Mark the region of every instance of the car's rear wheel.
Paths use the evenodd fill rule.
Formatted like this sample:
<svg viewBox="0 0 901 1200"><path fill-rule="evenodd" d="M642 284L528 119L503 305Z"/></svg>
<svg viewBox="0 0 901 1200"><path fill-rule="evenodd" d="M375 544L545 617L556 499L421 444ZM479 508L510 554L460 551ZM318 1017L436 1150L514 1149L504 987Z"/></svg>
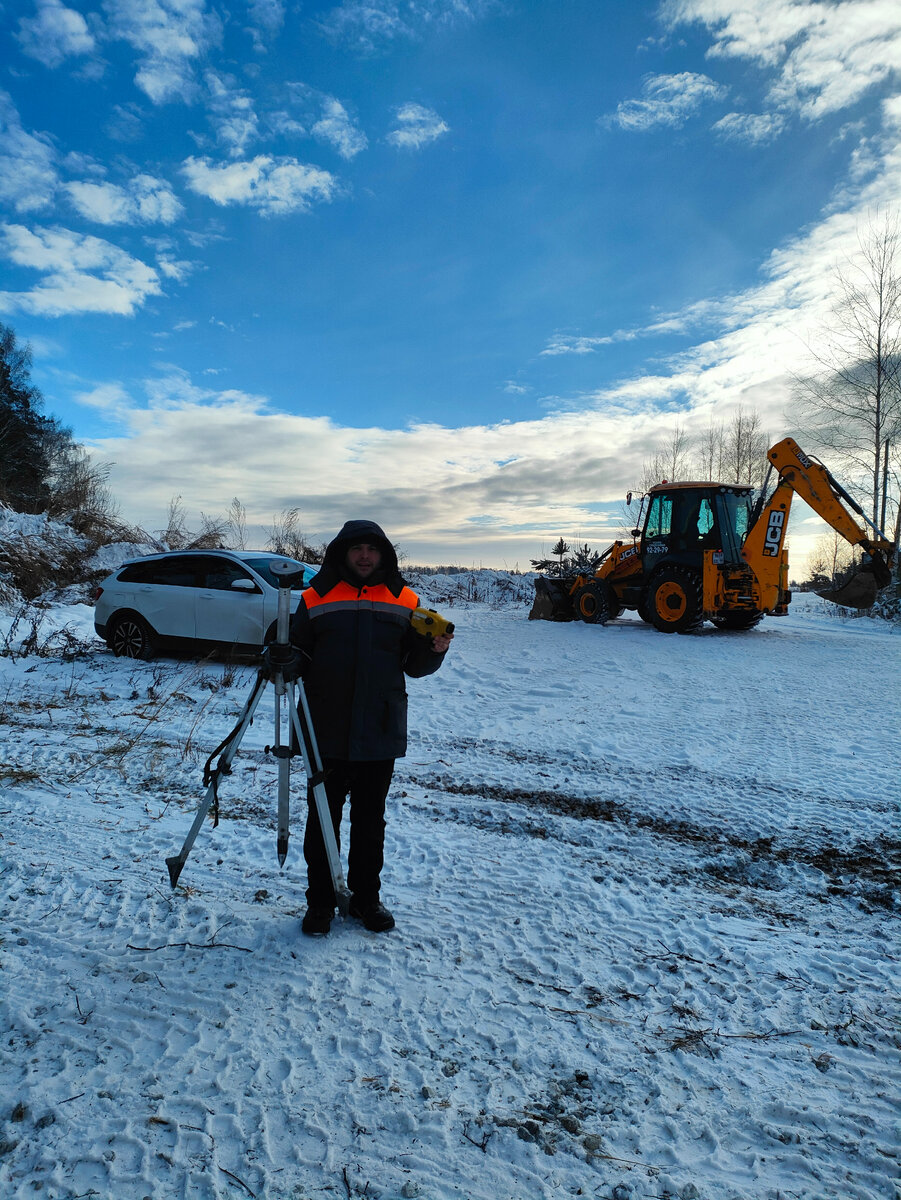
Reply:
<svg viewBox="0 0 901 1200"><path fill-rule="evenodd" d="M126 613L114 618L108 637L108 644L115 656L147 661L153 657L155 649L152 631L145 621L135 614Z"/></svg>

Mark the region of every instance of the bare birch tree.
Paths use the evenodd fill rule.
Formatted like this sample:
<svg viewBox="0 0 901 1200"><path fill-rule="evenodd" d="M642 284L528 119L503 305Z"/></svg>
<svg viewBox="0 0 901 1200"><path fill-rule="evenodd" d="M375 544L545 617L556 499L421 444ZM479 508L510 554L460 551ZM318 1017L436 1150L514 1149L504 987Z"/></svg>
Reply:
<svg viewBox="0 0 901 1200"><path fill-rule="evenodd" d="M875 216L858 236L858 252L835 272L836 299L830 317L810 347L817 367L810 375L798 379L795 394L813 440L856 475L871 503L871 519L879 526L891 515L885 509L892 486L891 459L897 460L901 426L901 242L897 215Z"/></svg>
<svg viewBox="0 0 901 1200"><path fill-rule="evenodd" d="M724 422L712 422L698 437L696 451L696 471L698 479L719 482L725 478L725 444L726 436Z"/></svg>
<svg viewBox="0 0 901 1200"><path fill-rule="evenodd" d="M683 427L676 423L668 442L659 449L652 458L643 463L640 488L643 493L651 487L665 480L671 482L687 480L691 472L691 445L689 436Z"/></svg>
<svg viewBox="0 0 901 1200"><path fill-rule="evenodd" d="M723 452L725 474L724 481L761 487L766 471L767 461L768 437L762 429L759 413L755 410L748 411L739 406L725 433Z"/></svg>

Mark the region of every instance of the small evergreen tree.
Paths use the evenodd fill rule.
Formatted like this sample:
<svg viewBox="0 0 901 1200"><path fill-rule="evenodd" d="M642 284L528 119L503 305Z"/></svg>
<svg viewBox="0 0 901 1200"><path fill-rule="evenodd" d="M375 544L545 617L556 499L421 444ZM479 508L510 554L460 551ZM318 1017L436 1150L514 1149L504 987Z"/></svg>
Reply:
<svg viewBox="0 0 901 1200"><path fill-rule="evenodd" d="M0 324L0 501L18 511L35 513L44 511L49 493L48 478L50 470L49 449L54 424L41 415L43 398L29 378L32 359L30 347L19 345L11 328Z"/></svg>

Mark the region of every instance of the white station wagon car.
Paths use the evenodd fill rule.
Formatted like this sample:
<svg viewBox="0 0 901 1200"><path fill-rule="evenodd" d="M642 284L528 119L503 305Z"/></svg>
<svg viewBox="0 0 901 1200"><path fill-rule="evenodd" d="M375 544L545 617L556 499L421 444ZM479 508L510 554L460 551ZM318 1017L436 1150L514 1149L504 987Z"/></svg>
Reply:
<svg viewBox="0 0 901 1200"><path fill-rule="evenodd" d="M278 605L278 580L271 570L272 562L289 562L303 570L303 580L291 594L291 611L296 610L302 588L307 586L318 569L270 552L218 550L171 551L127 561L94 591L94 629L116 655L149 660L159 648L185 648L230 649L246 653L260 650L267 641L274 639Z"/></svg>

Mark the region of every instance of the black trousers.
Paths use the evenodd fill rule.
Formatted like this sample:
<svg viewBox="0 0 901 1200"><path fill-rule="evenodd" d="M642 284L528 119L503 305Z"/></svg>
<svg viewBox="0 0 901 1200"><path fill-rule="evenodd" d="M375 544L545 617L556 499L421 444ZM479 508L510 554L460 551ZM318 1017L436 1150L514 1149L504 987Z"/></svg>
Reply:
<svg viewBox="0 0 901 1200"><path fill-rule="evenodd" d="M325 787L335 835L339 850L341 846L340 829L345 800L350 796L350 831L347 884L356 901L363 906L379 902L380 878L384 860L385 804L395 765L395 759L359 762L324 758ZM335 905L336 900L317 811L313 800L312 788L308 788L308 811L304 842L304 853L308 874L307 900L309 905L327 907Z"/></svg>

